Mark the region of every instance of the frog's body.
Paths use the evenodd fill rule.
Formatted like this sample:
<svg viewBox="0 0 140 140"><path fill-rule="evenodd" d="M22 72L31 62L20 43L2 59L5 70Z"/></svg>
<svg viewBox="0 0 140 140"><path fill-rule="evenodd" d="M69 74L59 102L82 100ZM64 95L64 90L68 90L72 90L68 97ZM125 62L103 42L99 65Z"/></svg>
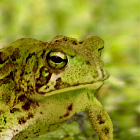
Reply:
<svg viewBox="0 0 140 140"><path fill-rule="evenodd" d="M112 123L106 111L94 96L98 89L102 86L104 81L108 78L108 75L103 68L103 63L100 57L103 46L103 42L100 38L92 36L88 38L83 42L78 42L77 40L63 36L56 36L51 42L44 42L29 38L17 40L6 47L0 50L0 140L23 140L27 138L35 137L55 130L62 126L70 117L77 113L85 110L90 120L93 127L99 136L101 140L113 140L112 131Z"/></svg>

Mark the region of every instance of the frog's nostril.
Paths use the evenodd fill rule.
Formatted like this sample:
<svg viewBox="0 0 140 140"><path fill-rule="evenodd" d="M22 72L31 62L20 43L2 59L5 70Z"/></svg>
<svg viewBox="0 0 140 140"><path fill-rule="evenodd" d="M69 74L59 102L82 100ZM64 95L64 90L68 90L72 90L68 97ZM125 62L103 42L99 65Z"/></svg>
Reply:
<svg viewBox="0 0 140 140"><path fill-rule="evenodd" d="M102 54L102 52L104 48L104 46L98 49L99 56L103 55Z"/></svg>

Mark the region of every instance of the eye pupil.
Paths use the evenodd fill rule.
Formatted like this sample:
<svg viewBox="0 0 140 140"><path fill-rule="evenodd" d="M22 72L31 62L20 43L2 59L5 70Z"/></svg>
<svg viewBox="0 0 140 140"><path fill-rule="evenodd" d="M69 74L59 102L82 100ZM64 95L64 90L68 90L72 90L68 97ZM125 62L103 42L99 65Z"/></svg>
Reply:
<svg viewBox="0 0 140 140"><path fill-rule="evenodd" d="M46 59L49 67L57 70L60 69L64 68L67 64L68 60L66 55L62 52L58 51L51 51L47 54Z"/></svg>
<svg viewBox="0 0 140 140"><path fill-rule="evenodd" d="M51 59L53 62L58 63L62 62L64 60L60 57L58 56L52 56Z"/></svg>

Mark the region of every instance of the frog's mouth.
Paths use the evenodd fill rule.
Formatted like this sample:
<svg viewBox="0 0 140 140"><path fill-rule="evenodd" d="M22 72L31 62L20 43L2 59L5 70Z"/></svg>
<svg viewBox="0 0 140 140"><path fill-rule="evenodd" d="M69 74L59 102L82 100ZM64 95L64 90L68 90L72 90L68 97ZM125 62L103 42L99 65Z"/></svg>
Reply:
<svg viewBox="0 0 140 140"><path fill-rule="evenodd" d="M69 92L77 90L86 88L90 90L98 90L104 83L104 81L98 81L98 82L83 84L82 84L74 86L68 87L61 89L60 89L53 91L50 92L43 95L46 96L55 95L56 94Z"/></svg>
<svg viewBox="0 0 140 140"><path fill-rule="evenodd" d="M86 89L94 91L97 91L104 83L104 81L96 81L98 82L90 83L82 84L69 86L64 88L54 89L49 91L49 92L44 90L43 92L37 92L37 93L30 96L29 98L33 99L34 100L40 100L44 99L44 97L52 96L56 94L67 93L81 89L82 91L82 89Z"/></svg>

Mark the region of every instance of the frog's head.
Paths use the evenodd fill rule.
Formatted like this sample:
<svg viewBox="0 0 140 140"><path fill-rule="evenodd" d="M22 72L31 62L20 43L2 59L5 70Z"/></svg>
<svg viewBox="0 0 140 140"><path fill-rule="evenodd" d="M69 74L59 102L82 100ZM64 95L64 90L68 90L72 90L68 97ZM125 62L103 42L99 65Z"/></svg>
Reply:
<svg viewBox="0 0 140 140"><path fill-rule="evenodd" d="M78 42L77 40L63 36L57 36L47 45L47 50L44 55L45 66L41 67L40 69L41 77L39 77L36 81L36 91L40 94L50 95L50 93L55 94L60 92L57 91L62 91L62 90L66 91L71 89L70 88L74 89L89 86L89 85L94 88L98 88L102 85L104 80L105 80L109 77L108 73L104 70L103 62L101 58L102 51L104 47L104 43L102 39L98 38L99 37L92 36L88 38L84 41L82 42ZM42 79L45 79L45 82L41 82ZM98 84L96 86L96 83L100 83Z"/></svg>

